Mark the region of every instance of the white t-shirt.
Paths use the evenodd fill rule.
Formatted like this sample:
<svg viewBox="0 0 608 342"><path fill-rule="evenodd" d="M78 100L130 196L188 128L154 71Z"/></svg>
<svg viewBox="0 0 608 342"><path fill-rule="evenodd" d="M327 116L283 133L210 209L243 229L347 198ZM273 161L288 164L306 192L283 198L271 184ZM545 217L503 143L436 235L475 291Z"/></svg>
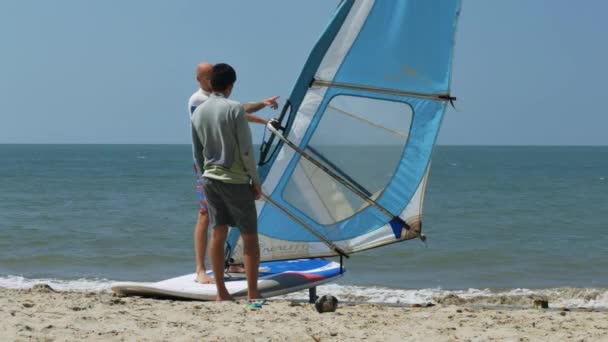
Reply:
<svg viewBox="0 0 608 342"><path fill-rule="evenodd" d="M201 104L207 100L210 94L199 88L190 98L188 102L188 106L189 116L191 117L195 109Z"/></svg>
<svg viewBox="0 0 608 342"><path fill-rule="evenodd" d="M192 116L192 115L197 107L207 100L210 94L199 88L189 99L188 104L189 120L189 122ZM196 174L200 176L199 172L196 167L196 163L194 166Z"/></svg>

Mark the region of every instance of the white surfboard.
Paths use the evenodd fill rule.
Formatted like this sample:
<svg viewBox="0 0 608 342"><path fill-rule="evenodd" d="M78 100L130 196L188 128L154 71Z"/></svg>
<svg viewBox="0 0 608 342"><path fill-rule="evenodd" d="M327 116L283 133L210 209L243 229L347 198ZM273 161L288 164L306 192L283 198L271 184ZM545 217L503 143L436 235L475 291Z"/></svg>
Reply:
<svg viewBox="0 0 608 342"><path fill-rule="evenodd" d="M340 277L344 271L339 263L317 257L316 259L302 259L283 261L277 261L261 263L258 284L260 295L267 298L311 288L334 280ZM195 281L196 273L190 274L157 282L119 282L112 284L112 290L118 294L128 296L139 296L192 299L199 300L215 300L216 294L216 284L201 284ZM247 286L245 275L241 273L231 273L225 276L227 290L236 299L245 298L247 293Z"/></svg>

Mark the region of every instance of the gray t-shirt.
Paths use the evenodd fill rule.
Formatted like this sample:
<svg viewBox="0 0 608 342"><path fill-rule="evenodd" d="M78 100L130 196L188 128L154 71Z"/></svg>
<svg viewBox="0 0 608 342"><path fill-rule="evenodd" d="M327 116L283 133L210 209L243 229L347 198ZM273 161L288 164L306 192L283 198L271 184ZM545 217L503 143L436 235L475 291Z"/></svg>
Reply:
<svg viewBox="0 0 608 342"><path fill-rule="evenodd" d="M251 182L260 184L254 157L251 133L243 106L238 102L227 99L220 93L212 93L204 103L197 107L191 117L192 127L192 141L194 158L199 170L204 170L203 177L215 179L228 183L243 184Z"/></svg>

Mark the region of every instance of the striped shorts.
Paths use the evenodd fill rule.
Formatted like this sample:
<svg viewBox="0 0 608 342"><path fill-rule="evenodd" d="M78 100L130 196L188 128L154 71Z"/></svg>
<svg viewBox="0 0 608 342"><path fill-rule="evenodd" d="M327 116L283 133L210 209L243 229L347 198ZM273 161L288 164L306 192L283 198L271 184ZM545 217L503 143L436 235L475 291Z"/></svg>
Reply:
<svg viewBox="0 0 608 342"><path fill-rule="evenodd" d="M208 210L208 206L203 190L202 177L198 170L196 166L196 164L194 164L194 171L196 175L196 191L198 200L199 212L201 214L207 214Z"/></svg>

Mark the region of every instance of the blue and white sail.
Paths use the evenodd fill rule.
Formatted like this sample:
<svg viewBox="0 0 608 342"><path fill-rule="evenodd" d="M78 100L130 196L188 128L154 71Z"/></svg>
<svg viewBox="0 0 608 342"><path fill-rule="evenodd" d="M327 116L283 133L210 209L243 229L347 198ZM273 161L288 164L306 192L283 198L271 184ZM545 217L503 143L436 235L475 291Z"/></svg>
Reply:
<svg viewBox="0 0 608 342"><path fill-rule="evenodd" d="M278 135L295 146L291 146L275 134L263 144L259 170L268 200L257 202L261 253L261 260L274 260L347 254L417 237L421 234L422 208L432 152L446 106L450 104L450 80L455 31L460 5L459 0L344 0L340 4L330 23L313 49L282 113ZM240 259L240 249L237 245L234 257Z"/></svg>

